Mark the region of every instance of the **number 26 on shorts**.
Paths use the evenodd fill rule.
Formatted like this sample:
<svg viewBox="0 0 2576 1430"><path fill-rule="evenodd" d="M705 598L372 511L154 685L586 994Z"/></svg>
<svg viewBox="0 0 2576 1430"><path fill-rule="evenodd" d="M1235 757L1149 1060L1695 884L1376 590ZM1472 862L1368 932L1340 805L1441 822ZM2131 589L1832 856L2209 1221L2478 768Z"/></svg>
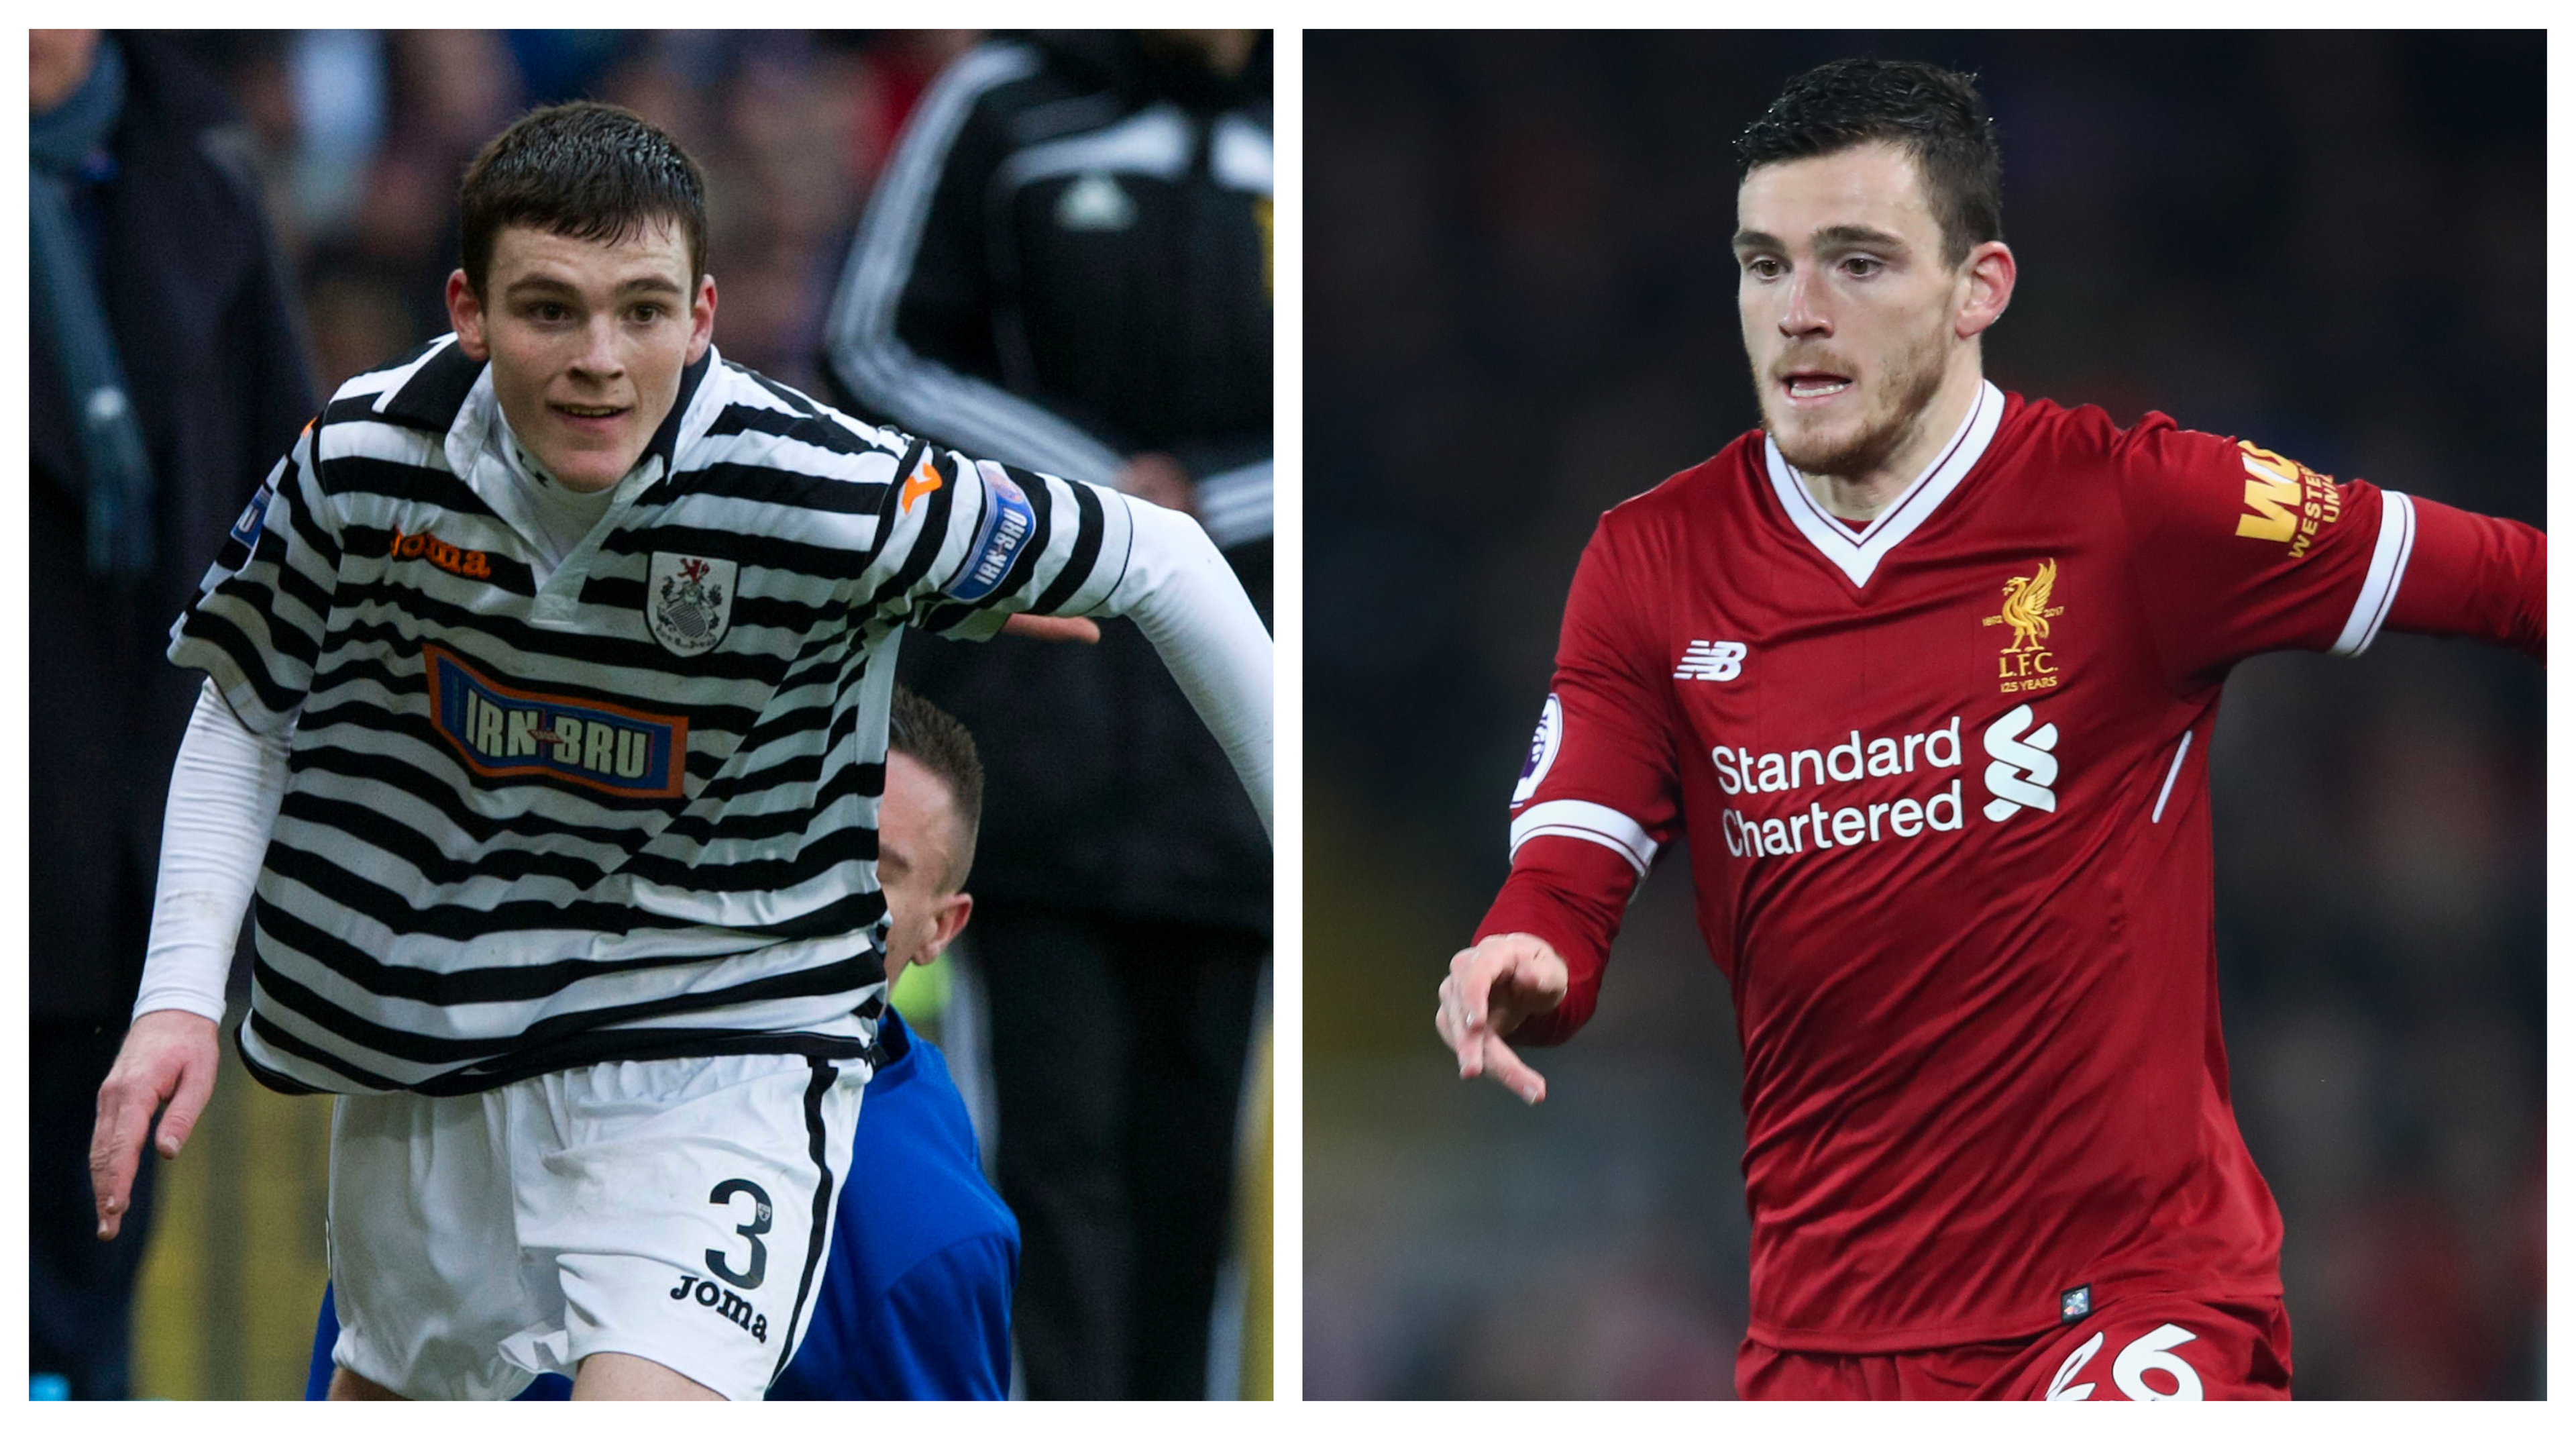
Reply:
<svg viewBox="0 0 2576 1430"><path fill-rule="evenodd" d="M2197 1338L2194 1334L2168 1322L2132 1340L2115 1357L2111 1376L2120 1393L2132 1401L2203 1400L2203 1385L2196 1371L2171 1349ZM2106 1332L2097 1332L2070 1354L2052 1379L2046 1397L2050 1400L2089 1400L2097 1386L2092 1382L2070 1384L2104 1346ZM2161 1371L2176 1383L2172 1391L2157 1390L2144 1379L2145 1371Z"/></svg>

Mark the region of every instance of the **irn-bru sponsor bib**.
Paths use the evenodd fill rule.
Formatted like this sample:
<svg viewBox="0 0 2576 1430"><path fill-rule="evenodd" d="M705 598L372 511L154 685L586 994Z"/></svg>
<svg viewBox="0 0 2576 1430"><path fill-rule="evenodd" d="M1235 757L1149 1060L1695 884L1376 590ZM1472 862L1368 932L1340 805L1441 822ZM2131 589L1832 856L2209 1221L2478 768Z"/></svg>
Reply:
<svg viewBox="0 0 2576 1430"><path fill-rule="evenodd" d="M433 721L466 766L491 777L540 776L617 794L656 798L680 795L688 745L687 717L648 713L593 699L535 694L510 687L479 672L454 653L434 645L423 646Z"/></svg>

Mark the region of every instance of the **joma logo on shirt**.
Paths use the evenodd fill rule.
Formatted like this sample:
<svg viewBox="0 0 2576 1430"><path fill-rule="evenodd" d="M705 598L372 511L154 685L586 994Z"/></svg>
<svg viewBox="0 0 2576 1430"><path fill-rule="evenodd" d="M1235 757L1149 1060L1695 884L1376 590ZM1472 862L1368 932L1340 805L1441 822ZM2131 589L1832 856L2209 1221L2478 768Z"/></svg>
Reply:
<svg viewBox="0 0 2576 1430"><path fill-rule="evenodd" d="M489 580L492 573L488 553L463 549L422 532L405 533L398 526L392 530L388 556L391 560L424 559L441 570L476 579Z"/></svg>
<svg viewBox="0 0 2576 1430"><path fill-rule="evenodd" d="M542 776L615 794L661 797L681 794L688 735L687 717L654 715L592 700L536 694L511 688L476 671L455 654L435 646L423 646L433 723L469 768L491 777Z"/></svg>
<svg viewBox="0 0 2576 1430"><path fill-rule="evenodd" d="M2237 535L2289 544L2288 558L2296 560L2307 554L2321 526L2333 524L2340 516L2340 493L2331 479L2243 440L2239 442L2243 465L2253 479L2246 483L2244 500L2251 513L2239 515Z"/></svg>

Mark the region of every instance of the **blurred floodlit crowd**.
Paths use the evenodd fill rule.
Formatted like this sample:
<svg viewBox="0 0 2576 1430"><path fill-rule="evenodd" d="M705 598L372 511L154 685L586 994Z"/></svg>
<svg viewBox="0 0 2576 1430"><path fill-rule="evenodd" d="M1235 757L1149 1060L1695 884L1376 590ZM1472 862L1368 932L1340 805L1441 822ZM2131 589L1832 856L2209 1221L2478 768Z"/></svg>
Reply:
<svg viewBox="0 0 2576 1430"><path fill-rule="evenodd" d="M1307 36L1307 898L1306 1385L1310 1397L1727 1395L1745 1308L1740 1062L1725 991L1693 928L1682 856L1669 852L1628 919L1594 1024L1539 1062L1551 1099L1534 1113L1489 1086L1461 1087L1432 1030L1433 988L1505 871L1505 802L1545 691L1565 587L1595 516L1756 425L1734 314L1732 139L1794 72L1848 53L1927 59L1980 72L2004 142L2005 230L2022 263L2014 307L1987 342L1988 373L2008 389L2250 437L2329 472L2543 525L2544 58L2537 35ZM2507 654L2389 635L2359 662L2280 654L2248 663L2229 686L2213 757L2223 1000L2237 1116L2287 1218L2284 1269L2301 1397L2522 1397L2540 1394L2544 1224L2543 743L2540 669Z"/></svg>
<svg viewBox="0 0 2576 1430"><path fill-rule="evenodd" d="M455 186L472 153L526 108L575 97L625 104L667 130L699 161L709 185L709 248L720 285L722 352L800 388L813 388L822 319L861 207L905 115L938 69L977 38L971 31L303 31L177 35L223 80L255 130L280 244L301 281L319 392L448 329L441 294L457 259Z"/></svg>

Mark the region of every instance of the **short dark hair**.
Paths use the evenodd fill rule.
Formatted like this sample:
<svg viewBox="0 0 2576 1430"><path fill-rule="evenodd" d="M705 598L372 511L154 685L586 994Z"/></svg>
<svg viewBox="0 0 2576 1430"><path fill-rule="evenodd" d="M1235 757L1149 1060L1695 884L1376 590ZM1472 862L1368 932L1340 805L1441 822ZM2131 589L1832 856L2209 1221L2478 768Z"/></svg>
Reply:
<svg viewBox="0 0 2576 1430"><path fill-rule="evenodd" d="M980 821L984 774L972 735L960 721L908 687L895 685L889 715L889 750L915 760L948 788L959 817L962 845L957 852L955 881L960 887L972 863Z"/></svg>
<svg viewBox="0 0 2576 1430"><path fill-rule="evenodd" d="M688 247L693 290L705 269L707 220L703 177L696 163L663 131L624 107L584 101L539 108L525 115L482 148L466 170L460 189L462 266L472 290L481 295L498 233L513 224L582 240L618 242L662 221L676 222Z"/></svg>
<svg viewBox="0 0 2576 1430"><path fill-rule="evenodd" d="M1825 155L1870 142L1894 142L1914 158L1932 214L1942 230L1945 262L1956 268L1976 244L2002 239L2000 147L1973 76L1919 62L1848 59L1828 63L1792 78L1777 99L1743 132L1736 145L1743 175L1764 164Z"/></svg>

